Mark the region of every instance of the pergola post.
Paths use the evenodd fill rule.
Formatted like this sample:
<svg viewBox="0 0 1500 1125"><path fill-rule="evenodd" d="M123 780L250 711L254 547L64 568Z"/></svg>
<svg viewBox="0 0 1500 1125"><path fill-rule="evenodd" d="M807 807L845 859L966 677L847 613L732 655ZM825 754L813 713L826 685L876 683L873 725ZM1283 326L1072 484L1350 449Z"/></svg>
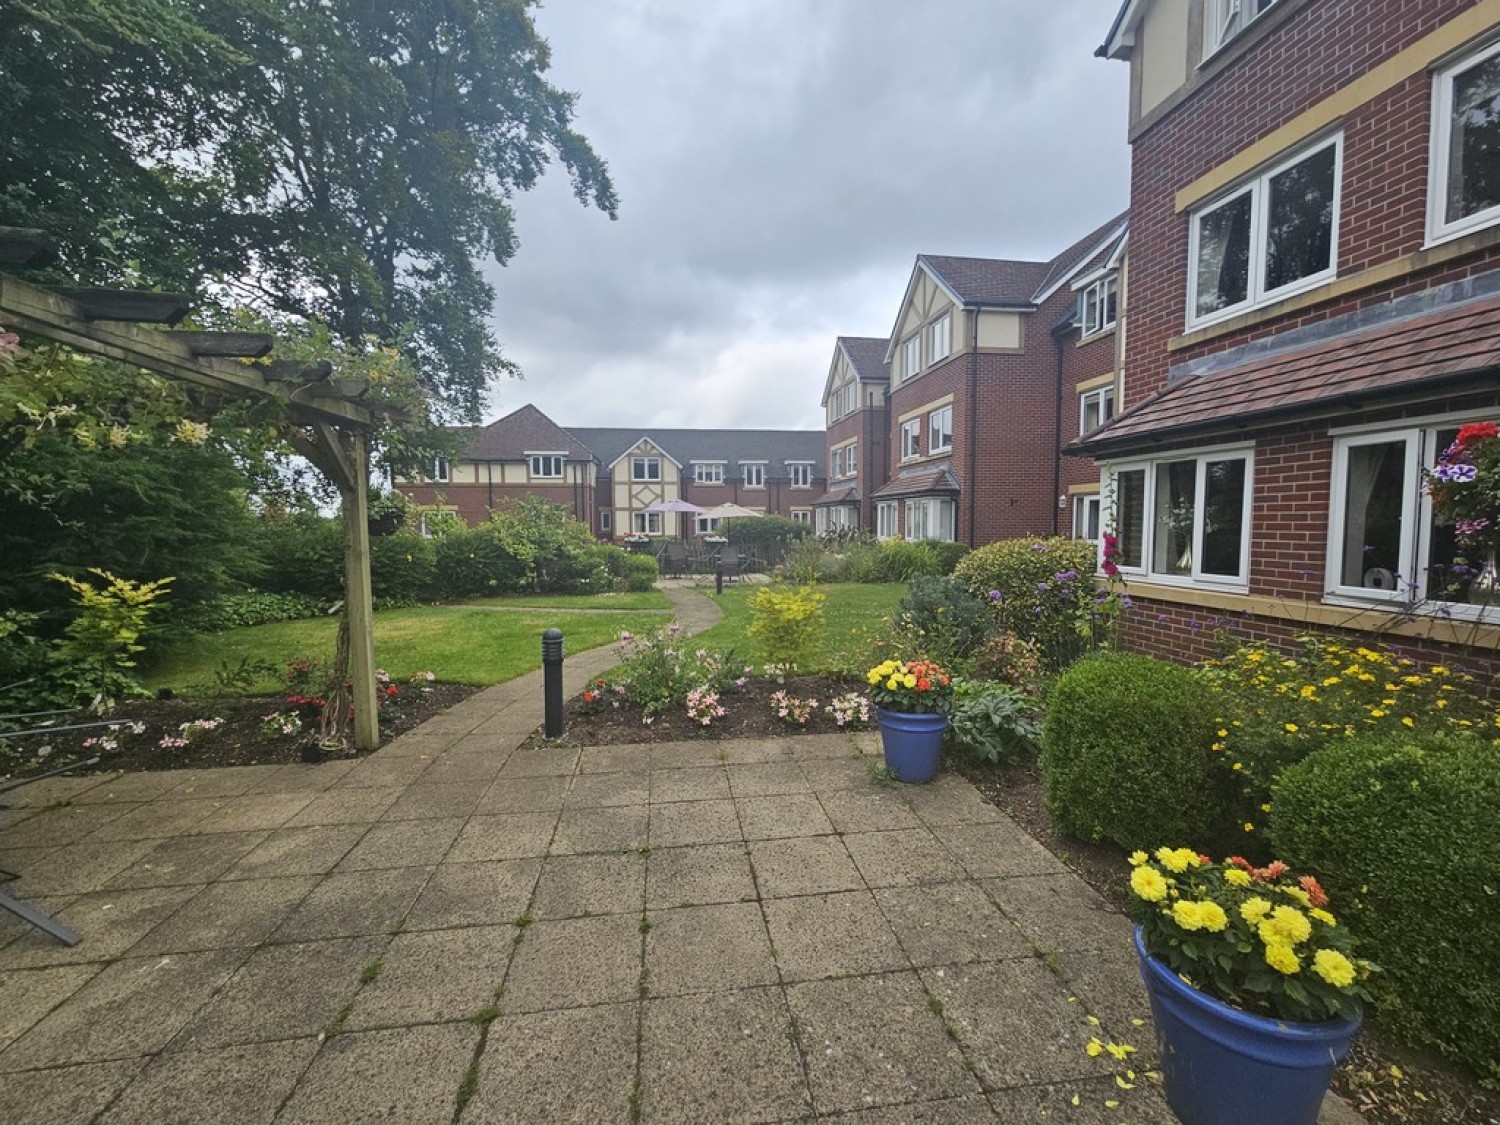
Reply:
<svg viewBox="0 0 1500 1125"><path fill-rule="evenodd" d="M345 536L345 569L346 611L349 627L349 658L352 690L354 743L357 751L371 752L379 746L378 706L373 631L373 610L368 519L368 458L365 434L355 431L344 434L344 443L353 469L351 482L340 481L341 509Z"/></svg>

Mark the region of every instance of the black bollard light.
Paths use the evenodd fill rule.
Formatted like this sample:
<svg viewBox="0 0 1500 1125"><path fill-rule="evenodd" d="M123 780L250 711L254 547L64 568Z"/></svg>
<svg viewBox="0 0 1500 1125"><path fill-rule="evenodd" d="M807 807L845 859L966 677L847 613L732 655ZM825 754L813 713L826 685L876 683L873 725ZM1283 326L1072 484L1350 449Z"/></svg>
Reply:
<svg viewBox="0 0 1500 1125"><path fill-rule="evenodd" d="M544 677L544 737L550 740L560 738L563 733L563 676L564 642L563 632L555 628L549 628L542 635L542 654Z"/></svg>
<svg viewBox="0 0 1500 1125"><path fill-rule="evenodd" d="M724 575L722 562L717 562L715 569L715 587L716 595L722 595L723 591Z"/></svg>

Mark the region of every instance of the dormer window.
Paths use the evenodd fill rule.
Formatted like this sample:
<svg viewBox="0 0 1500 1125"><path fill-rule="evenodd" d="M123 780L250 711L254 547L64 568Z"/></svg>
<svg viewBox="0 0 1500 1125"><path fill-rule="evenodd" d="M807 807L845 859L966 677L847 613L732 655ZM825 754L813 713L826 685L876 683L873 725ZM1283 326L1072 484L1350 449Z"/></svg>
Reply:
<svg viewBox="0 0 1500 1125"><path fill-rule="evenodd" d="M1079 314L1083 335L1088 336L1115 326L1118 308L1118 274L1112 273L1098 279L1084 289L1079 296L1080 305Z"/></svg>
<svg viewBox="0 0 1500 1125"><path fill-rule="evenodd" d="M637 482L661 481L662 475L660 457L633 457L631 461L631 480Z"/></svg>
<svg viewBox="0 0 1500 1125"><path fill-rule="evenodd" d="M540 453L529 455L529 472L532 479L560 479L563 475L564 454L555 454Z"/></svg>
<svg viewBox="0 0 1500 1125"><path fill-rule="evenodd" d="M693 464L693 475L694 483L703 485L722 484L724 477L724 462L699 462Z"/></svg>
<svg viewBox="0 0 1500 1125"><path fill-rule="evenodd" d="M802 489L810 488L812 484L812 471L813 467L810 462L787 462L791 488Z"/></svg>
<svg viewBox="0 0 1500 1125"><path fill-rule="evenodd" d="M765 488L765 462L741 462L742 485L746 488Z"/></svg>
<svg viewBox="0 0 1500 1125"><path fill-rule="evenodd" d="M1275 4L1278 0L1208 0L1205 12L1205 58L1219 50L1248 27L1255 19Z"/></svg>

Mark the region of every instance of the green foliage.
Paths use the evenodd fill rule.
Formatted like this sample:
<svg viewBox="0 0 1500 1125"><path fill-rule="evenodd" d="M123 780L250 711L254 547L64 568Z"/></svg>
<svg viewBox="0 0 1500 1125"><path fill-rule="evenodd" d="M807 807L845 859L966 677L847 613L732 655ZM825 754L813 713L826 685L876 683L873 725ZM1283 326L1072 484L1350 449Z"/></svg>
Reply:
<svg viewBox="0 0 1500 1125"><path fill-rule="evenodd" d="M1207 687L1188 668L1134 654L1102 653L1077 662L1060 678L1049 696L1043 732L1043 778L1048 812L1059 830L1083 839L1110 840L1125 848L1147 847L1166 839L1201 846L1219 821L1220 807L1212 785L1213 700Z"/></svg>
<svg viewBox="0 0 1500 1125"><path fill-rule="evenodd" d="M1041 740L1040 709L1036 700L1011 686L981 681L958 680L955 684L955 696L950 715L950 738L953 748L964 755L993 764L1017 761L1034 753Z"/></svg>
<svg viewBox="0 0 1500 1125"><path fill-rule="evenodd" d="M326 611L327 605L306 595L293 593L273 593L250 590L225 595L194 607L190 612L178 618L176 623L181 627L194 632L209 633L244 627L318 616Z"/></svg>
<svg viewBox="0 0 1500 1125"><path fill-rule="evenodd" d="M920 576L937 576L943 574L943 561L932 543L925 541L909 541L894 539L881 543L876 565L877 580L887 582L908 582Z"/></svg>
<svg viewBox="0 0 1500 1125"><path fill-rule="evenodd" d="M105 584L102 588L58 573L49 576L72 590L78 602L77 613L55 647L54 658L64 674L87 693L107 699L145 693L132 671L136 666L135 656L145 650L140 640L152 612L173 580L169 577L146 583L133 582L93 567L88 571Z"/></svg>
<svg viewBox="0 0 1500 1125"><path fill-rule="evenodd" d="M1315 870L1336 902L1348 902L1338 918L1360 938L1362 950L1385 970L1373 985L1384 1029L1415 1044L1433 1048L1474 1068L1490 1084L1500 1083L1500 978L1493 966L1500 939L1496 858L1500 851L1500 747L1477 738L1431 733L1364 736L1329 745L1287 769L1275 785L1270 834L1289 862Z"/></svg>
<svg viewBox="0 0 1500 1125"><path fill-rule="evenodd" d="M254 538L259 553L260 571L259 586L269 592L298 594L330 603L342 599L344 541L340 520L306 514L266 521Z"/></svg>
<svg viewBox="0 0 1500 1125"><path fill-rule="evenodd" d="M0 712L13 712L27 709L33 702L52 702L52 694L48 688L51 663L49 645L34 631L40 615L14 610L0 610Z"/></svg>
<svg viewBox="0 0 1500 1125"><path fill-rule="evenodd" d="M730 542L742 551L754 551L758 557L773 565L783 559L791 545L810 537L810 527L806 524L776 515L766 515L759 517L732 518L723 521L720 530Z"/></svg>
<svg viewBox="0 0 1500 1125"><path fill-rule="evenodd" d="M969 668L971 659L995 636L995 620L987 605L971 595L965 585L952 577L920 576L911 580L896 619L900 648L920 654L961 672Z"/></svg>
<svg viewBox="0 0 1500 1125"><path fill-rule="evenodd" d="M659 566L655 558L649 555L635 554L619 548L607 548L623 557L618 560L619 572L613 571L615 590L622 592L640 593L652 590L660 576Z"/></svg>
<svg viewBox="0 0 1500 1125"><path fill-rule="evenodd" d="M1092 578L1096 565L1096 547L1091 541L1060 538L1032 538L1001 541L978 549L959 562L953 574L977 597L990 600L1002 630L1037 643L1050 670L1060 670L1094 644L1099 627L1100 593Z"/></svg>
<svg viewBox="0 0 1500 1125"><path fill-rule="evenodd" d="M370 539L370 562L373 598L387 605L412 605L433 599L436 586L436 547L433 541L409 531L399 531Z"/></svg>
<svg viewBox="0 0 1500 1125"><path fill-rule="evenodd" d="M522 589L528 572L527 565L503 544L493 525L487 525L451 531L435 540L435 560L437 592L440 597L452 601L475 597L491 596Z"/></svg>
<svg viewBox="0 0 1500 1125"><path fill-rule="evenodd" d="M813 588L774 584L762 588L750 598L751 621L748 633L758 641L767 662L805 667L813 652L820 642L823 625L823 606L827 597Z"/></svg>
<svg viewBox="0 0 1500 1125"><path fill-rule="evenodd" d="M587 525L573 519L565 507L551 504L533 496L528 496L492 513L488 526L505 550L522 563L532 587L539 592L587 592L597 592L609 584L601 582L597 557L589 554L597 546Z"/></svg>
<svg viewBox="0 0 1500 1125"><path fill-rule="evenodd" d="M640 709L646 723L663 710L687 706L689 693L704 689L714 693L722 693L736 688L735 680L747 671L735 659L732 651L721 651L689 646L676 622L638 635L630 632L620 633L619 648L622 662L612 675L613 684L596 681L596 689L613 691L618 684L627 703Z"/></svg>
<svg viewBox="0 0 1500 1125"><path fill-rule="evenodd" d="M1011 686L1031 697L1038 698L1042 695L1044 671L1040 650L1034 643L1004 632L995 635L974 653L970 661L970 672L977 679L992 681Z"/></svg>

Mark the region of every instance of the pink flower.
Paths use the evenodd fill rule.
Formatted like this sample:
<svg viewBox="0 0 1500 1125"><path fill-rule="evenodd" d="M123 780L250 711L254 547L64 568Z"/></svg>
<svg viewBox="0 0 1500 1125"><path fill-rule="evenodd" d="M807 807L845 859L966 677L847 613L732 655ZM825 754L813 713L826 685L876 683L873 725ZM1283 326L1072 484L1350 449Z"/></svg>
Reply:
<svg viewBox="0 0 1500 1125"><path fill-rule="evenodd" d="M20 339L17 334L9 332L0 332L0 354L17 354L20 350Z"/></svg>

